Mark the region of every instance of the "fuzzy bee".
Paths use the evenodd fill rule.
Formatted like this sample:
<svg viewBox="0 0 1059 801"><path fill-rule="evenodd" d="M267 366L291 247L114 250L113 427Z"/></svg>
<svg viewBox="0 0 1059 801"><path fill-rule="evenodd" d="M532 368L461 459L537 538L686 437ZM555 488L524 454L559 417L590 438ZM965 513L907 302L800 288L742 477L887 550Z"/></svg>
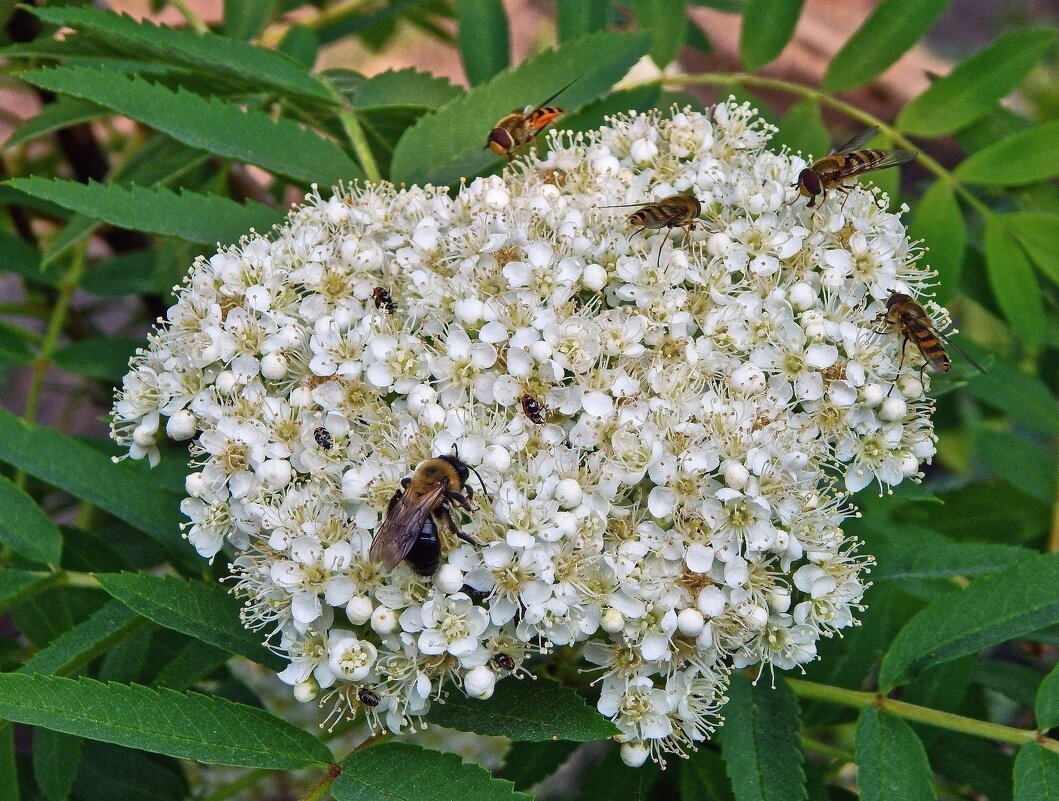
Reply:
<svg viewBox="0 0 1059 801"><path fill-rule="evenodd" d="M478 510L473 503L473 491L467 481L473 471L484 488L484 483L475 470L454 455L443 455L420 462L410 477L405 478L389 503L385 517L376 534L368 558L382 563L386 569L393 570L403 559L421 576L430 577L437 571L441 554L439 530L442 526L456 536L474 545L479 544L459 529L451 516L451 505L455 504L469 512Z"/></svg>
<svg viewBox="0 0 1059 801"><path fill-rule="evenodd" d="M862 146L877 133L878 128L873 126L860 133L828 155L815 161L800 172L796 184L800 195L810 198L807 207L813 207L818 201L822 202L828 190L835 189L847 194L851 189L843 185L846 181L869 172L887 168L910 162L918 156L918 151L906 150L887 151L876 149L866 149Z"/></svg>
<svg viewBox="0 0 1059 801"><path fill-rule="evenodd" d="M562 107L551 107L547 105L570 86L572 81L534 108L527 105L524 109L517 109L499 120L490 131L484 147L505 158L510 162L514 157L514 152L531 142L539 132L556 120L565 112Z"/></svg>

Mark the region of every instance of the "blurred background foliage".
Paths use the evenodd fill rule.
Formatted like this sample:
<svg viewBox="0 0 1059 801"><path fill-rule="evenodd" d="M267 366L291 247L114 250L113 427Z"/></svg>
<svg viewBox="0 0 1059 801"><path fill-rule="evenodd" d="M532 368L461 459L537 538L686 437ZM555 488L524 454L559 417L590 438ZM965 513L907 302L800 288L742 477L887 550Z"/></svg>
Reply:
<svg viewBox="0 0 1059 801"><path fill-rule="evenodd" d="M582 77L563 94L564 128L591 129L609 112L689 104L699 109L730 93L750 100L780 128L773 144L818 155L867 125L879 125L878 146L918 148L917 163L869 177L888 191L939 274L937 296L959 324L958 343L987 368L981 375L956 355L953 372L934 381L939 452L923 483L881 498L871 487L855 499L864 514L850 526L878 559L863 625L826 645L802 681L735 682L724 735L670 770L624 768L612 746L516 741L496 775L542 797L609 799L683 798L753 801L944 798L1031 801L1059 798L1059 752L1033 733L1059 724L1059 506L1056 499L1059 446L1059 71L1054 40L1059 11L1053 3L917 0L835 3L822 0L577 0L501 2L497 0L238 0L192 3L109 4L135 19L92 4L1 3L0 160L0 372L7 411L0 412L0 665L3 669L202 690L255 707L262 703L230 655L256 655L220 617L188 622L165 607L161 585L141 596L86 574L165 569L206 588L226 570L196 559L178 534L185 456L175 450L149 475L144 464L112 464L102 417L130 356L194 258L254 227L267 230L314 185L356 180L452 183L503 167L481 144L496 118L552 94L573 70ZM184 798L202 778L173 754L209 761L209 752L179 753L146 735L131 740L80 729L57 712L34 729L6 726L0 732L0 798ZM264 766L226 778L207 797L300 798L320 775L279 781ZM510 796L512 788L442 762L419 798ZM338 782L337 798L381 797ZM21 721L17 705L0 701L0 713ZM880 687L909 708L869 694ZM378 748L399 766L408 755ZM26 689L0 682L0 696Z"/></svg>

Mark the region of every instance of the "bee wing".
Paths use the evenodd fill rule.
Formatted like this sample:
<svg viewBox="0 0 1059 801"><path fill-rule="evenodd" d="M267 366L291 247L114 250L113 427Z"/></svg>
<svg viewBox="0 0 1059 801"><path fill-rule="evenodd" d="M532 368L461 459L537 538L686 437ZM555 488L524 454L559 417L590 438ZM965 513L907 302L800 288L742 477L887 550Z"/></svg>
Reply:
<svg viewBox="0 0 1059 801"><path fill-rule="evenodd" d="M831 151L834 154L845 154L861 148L878 132L878 126L872 126L857 134L841 146Z"/></svg>
<svg viewBox="0 0 1059 801"><path fill-rule="evenodd" d="M405 558L412 548L426 520L445 490L445 483L439 483L433 490L414 500L406 491L388 513L378 529L369 552L369 558L374 561L381 561L387 569L393 569Z"/></svg>
<svg viewBox="0 0 1059 801"><path fill-rule="evenodd" d="M973 358L964 350L959 346L947 335L933 329L935 334L948 345L952 347L959 355L984 375L987 371Z"/></svg>

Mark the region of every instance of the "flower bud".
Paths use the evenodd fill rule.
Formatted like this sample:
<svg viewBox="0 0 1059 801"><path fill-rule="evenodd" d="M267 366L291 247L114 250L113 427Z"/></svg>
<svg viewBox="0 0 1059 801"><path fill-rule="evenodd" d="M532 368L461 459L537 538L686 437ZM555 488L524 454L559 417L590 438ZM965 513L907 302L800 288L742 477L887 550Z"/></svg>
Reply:
<svg viewBox="0 0 1059 801"><path fill-rule="evenodd" d="M195 435L197 428L197 419L193 413L185 409L177 412L168 419L166 426L166 432L169 437L174 440L179 441L190 439Z"/></svg>
<svg viewBox="0 0 1059 801"><path fill-rule="evenodd" d="M643 742L639 741L622 743L620 751L621 759L626 765L632 768L637 768L644 764L649 755L649 749Z"/></svg>
<svg viewBox="0 0 1059 801"><path fill-rule="evenodd" d="M346 615L353 624L360 625L371 619L374 608L370 599L364 596L353 596L346 605Z"/></svg>
<svg viewBox="0 0 1059 801"><path fill-rule="evenodd" d="M702 631L705 622L703 614L697 609L693 608L684 608L678 615L677 622L677 626L680 632L688 636L696 636Z"/></svg>
<svg viewBox="0 0 1059 801"><path fill-rule="evenodd" d="M443 564L434 575L433 582L434 586L440 591L449 594L455 593L460 591L464 584L464 574L459 568L451 564Z"/></svg>
<svg viewBox="0 0 1059 801"><path fill-rule="evenodd" d="M280 380L286 376L289 367L288 360L281 352L274 352L265 355L261 360L261 373L263 377L272 380Z"/></svg>
<svg viewBox="0 0 1059 801"><path fill-rule="evenodd" d="M392 633L397 627L397 618L393 611L386 607L382 606L377 606L371 614L371 627L377 634L384 635Z"/></svg>
<svg viewBox="0 0 1059 801"><path fill-rule="evenodd" d="M623 630L625 623L624 616L616 609L612 608L608 608L601 617L600 622L600 627L605 631L613 634Z"/></svg>
<svg viewBox="0 0 1059 801"><path fill-rule="evenodd" d="M497 675L489 668L485 666L477 666L468 671L464 678L464 689L469 696L482 700L487 699L493 695Z"/></svg>

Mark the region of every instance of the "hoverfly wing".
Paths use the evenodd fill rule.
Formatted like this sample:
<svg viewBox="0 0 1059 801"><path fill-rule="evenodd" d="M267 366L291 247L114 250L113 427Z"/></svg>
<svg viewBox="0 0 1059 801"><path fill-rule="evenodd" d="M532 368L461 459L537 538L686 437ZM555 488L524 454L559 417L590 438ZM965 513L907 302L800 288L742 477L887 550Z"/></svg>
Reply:
<svg viewBox="0 0 1059 801"><path fill-rule="evenodd" d="M835 177L839 180L855 177L871 171L879 170L910 162L918 156L918 151L906 150L897 150L895 151L856 151L851 154L847 154L847 162L837 173Z"/></svg>
<svg viewBox="0 0 1059 801"><path fill-rule="evenodd" d="M950 346L965 360L980 372L984 374L988 371L980 364L964 350L958 345L947 335L933 328L934 333L943 341Z"/></svg>
<svg viewBox="0 0 1059 801"><path fill-rule="evenodd" d="M423 525L445 490L445 483L440 483L431 491L415 499L406 492L389 511L376 533L369 552L369 559L382 562L389 571L395 568L408 554L417 540Z"/></svg>
<svg viewBox="0 0 1059 801"><path fill-rule="evenodd" d="M544 108L552 101L561 94L579 79L575 78L543 101L534 109L532 109L531 113L537 112Z"/></svg>
<svg viewBox="0 0 1059 801"><path fill-rule="evenodd" d="M846 154L863 147L878 131L878 126L872 126L860 132L854 136L848 141L839 147L831 151L831 155L841 155Z"/></svg>

